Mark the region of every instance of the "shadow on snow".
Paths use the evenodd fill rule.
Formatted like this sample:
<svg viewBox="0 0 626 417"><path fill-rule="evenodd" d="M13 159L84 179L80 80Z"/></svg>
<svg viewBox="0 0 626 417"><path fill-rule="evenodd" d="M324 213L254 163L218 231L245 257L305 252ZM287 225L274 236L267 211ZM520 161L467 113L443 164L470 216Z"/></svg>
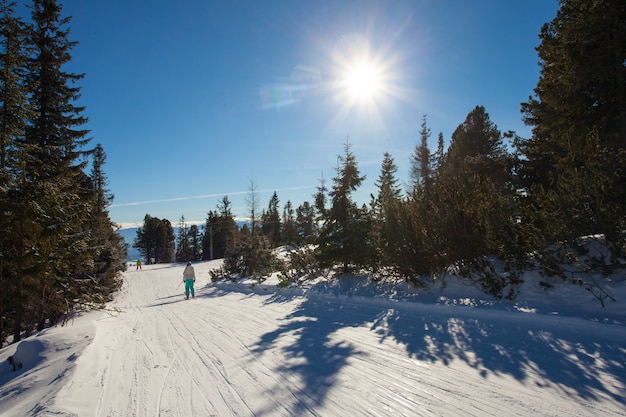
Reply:
<svg viewBox="0 0 626 417"><path fill-rule="evenodd" d="M408 358L447 365L458 360L465 362L485 378L490 374L511 376L521 382L531 379L540 387L556 387L568 395L578 396L589 401L598 400L601 394L626 407L626 398L618 394L626 385L626 333L622 326L597 323L575 318L543 316L515 312L465 307L442 306L412 302L399 302L351 297L334 292L322 294L284 291L268 292L264 287L227 283L215 283L206 288L211 290L202 296L217 296L234 292L268 296L266 303L286 302L295 298L302 299L301 304L284 319L284 324L262 336L252 349L255 354L276 350L279 338L288 337L291 343L281 343L285 361L276 371L290 376L297 375L303 383L303 392L293 410L295 414L304 409L323 403L337 376L350 357L368 354L348 340L338 340L333 335L340 329L350 327L367 327L376 334L380 342L390 339L405 346ZM600 334L597 326L606 326ZM591 336L585 329L595 329Z"/></svg>

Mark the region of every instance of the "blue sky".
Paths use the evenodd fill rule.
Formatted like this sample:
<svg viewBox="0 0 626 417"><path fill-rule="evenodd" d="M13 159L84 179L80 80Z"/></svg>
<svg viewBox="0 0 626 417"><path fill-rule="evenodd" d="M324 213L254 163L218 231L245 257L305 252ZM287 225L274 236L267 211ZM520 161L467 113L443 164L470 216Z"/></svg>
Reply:
<svg viewBox="0 0 626 417"><path fill-rule="evenodd" d="M426 113L432 134L429 146L434 151L439 131L448 143L452 133L476 105L483 105L501 131L513 130L526 138L531 131L521 120L520 103L528 99L537 83L539 69L536 48L541 25L553 19L558 8L557 0L524 0L300 1L116 0L100 1L64 0L63 14L72 16L70 39L79 42L66 69L85 74L79 105L85 105L93 144L102 143L108 158L104 168L115 200L109 211L113 221L121 223L142 222L145 214L168 219L176 225L183 214L187 221L202 221L226 194L236 217L248 216L247 196L254 185L260 209L267 208L272 192L277 191L281 208L289 199L295 207L312 199L322 176L330 182L347 139L366 180L355 198L366 203L375 189L384 152L389 152L399 167L398 180L408 182L409 157L418 143L421 119ZM368 95L344 86L353 68L364 64L374 76L375 89Z"/></svg>

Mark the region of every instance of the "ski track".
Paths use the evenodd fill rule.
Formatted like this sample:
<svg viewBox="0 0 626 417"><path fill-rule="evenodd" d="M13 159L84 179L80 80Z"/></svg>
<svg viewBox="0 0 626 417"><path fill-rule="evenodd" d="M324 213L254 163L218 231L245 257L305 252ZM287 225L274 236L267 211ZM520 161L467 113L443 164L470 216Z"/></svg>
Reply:
<svg viewBox="0 0 626 417"><path fill-rule="evenodd" d="M593 394L593 399L583 398L570 388L556 384L545 378L545 369L531 362L525 364L523 377L489 366L483 353L479 355L466 346L467 339L474 342L471 346L481 348L476 342L482 332L512 334L503 323L483 317L479 311L467 314L468 309L422 307L413 303L383 303L333 295L287 296L274 289L265 293L263 287L229 283L206 284L207 271L218 266L210 262L197 265L198 280L195 299L184 300L181 286L176 287L183 273L180 265L146 266L143 271L125 273L125 283L111 306L123 312L95 321L98 353L87 348L81 366L93 366L94 372L77 384L98 385L99 398L84 398L84 403L97 405L83 408L93 417L276 416L424 416L447 415L482 416L491 415L550 416L588 415L625 416L624 401L614 400L625 387L618 385L625 380L607 375L602 380L615 386ZM505 361L517 349L531 349L531 346L508 344L488 347ZM591 358L600 369L603 361L578 346L576 354ZM419 339L425 345L411 348L412 339ZM539 333L532 324L520 331ZM442 334L449 335L445 341L435 339ZM546 344L555 338L546 338Z"/></svg>

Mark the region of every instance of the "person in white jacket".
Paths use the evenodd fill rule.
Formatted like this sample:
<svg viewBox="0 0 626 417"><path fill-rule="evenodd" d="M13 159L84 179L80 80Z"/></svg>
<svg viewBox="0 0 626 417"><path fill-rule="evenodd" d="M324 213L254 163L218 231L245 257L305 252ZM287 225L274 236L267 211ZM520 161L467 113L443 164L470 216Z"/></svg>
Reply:
<svg viewBox="0 0 626 417"><path fill-rule="evenodd" d="M191 293L192 298L195 298L194 284L196 280L195 271L190 261L189 261L186 266L183 273L183 282L185 282L185 291L186 299L188 299Z"/></svg>

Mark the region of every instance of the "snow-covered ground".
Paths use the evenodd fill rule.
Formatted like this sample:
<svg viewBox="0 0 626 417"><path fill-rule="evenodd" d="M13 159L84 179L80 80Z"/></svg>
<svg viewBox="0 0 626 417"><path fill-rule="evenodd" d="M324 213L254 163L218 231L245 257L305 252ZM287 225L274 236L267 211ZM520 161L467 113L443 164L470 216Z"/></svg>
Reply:
<svg viewBox="0 0 626 417"><path fill-rule="evenodd" d="M278 289L275 278L258 285L248 281L210 283L208 271L219 266L219 261L195 264L198 277L196 299L183 299L182 265L154 265L126 272L124 286L106 311L90 312L0 350L0 416L372 416L626 416L626 284L623 275L600 283L615 299L603 307L584 285L565 284L559 279L551 279L558 287L549 290L529 276L515 301L490 300L488 296L452 280L427 294L402 284L368 281L358 278L314 282L298 288ZM13 373L6 359L12 354L24 367Z"/></svg>

